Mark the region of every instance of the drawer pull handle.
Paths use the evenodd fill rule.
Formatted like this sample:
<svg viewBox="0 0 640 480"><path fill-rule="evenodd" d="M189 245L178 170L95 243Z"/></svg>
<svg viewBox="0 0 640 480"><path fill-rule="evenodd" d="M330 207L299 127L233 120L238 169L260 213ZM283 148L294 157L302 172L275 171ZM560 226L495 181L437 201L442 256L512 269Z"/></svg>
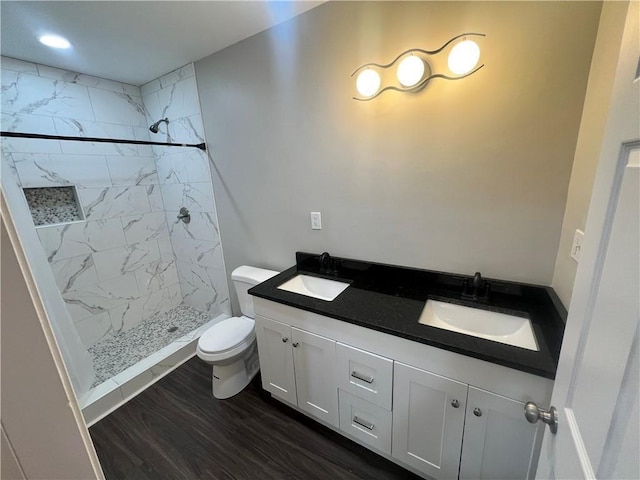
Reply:
<svg viewBox="0 0 640 480"><path fill-rule="evenodd" d="M451 406L454 408L459 408L459 403L457 399L453 399L451 403Z"/></svg>
<svg viewBox="0 0 640 480"><path fill-rule="evenodd" d="M353 417L353 422L369 430L373 430L374 428L374 424L363 420L356 416Z"/></svg>
<svg viewBox="0 0 640 480"><path fill-rule="evenodd" d="M480 417L482 416L482 410L480 408L476 407L475 409L474 407L473 413L475 416Z"/></svg>
<svg viewBox="0 0 640 480"><path fill-rule="evenodd" d="M288 337L284 337L283 339L282 337L282 342L285 343L289 342L288 341Z"/></svg>
<svg viewBox="0 0 640 480"><path fill-rule="evenodd" d="M352 377L370 384L373 383L374 379L373 377L366 376L361 374L354 370L351 374Z"/></svg>

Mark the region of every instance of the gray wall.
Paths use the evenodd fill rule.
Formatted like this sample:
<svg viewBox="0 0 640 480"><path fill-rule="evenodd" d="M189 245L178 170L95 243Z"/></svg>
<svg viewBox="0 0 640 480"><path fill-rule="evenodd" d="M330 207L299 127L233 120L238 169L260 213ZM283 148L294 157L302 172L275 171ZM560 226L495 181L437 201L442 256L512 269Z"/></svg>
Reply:
<svg viewBox="0 0 640 480"><path fill-rule="evenodd" d="M227 272L243 263L280 269L293 265L295 250L325 251L341 256L469 274L479 269L485 276L550 285L552 278L574 152L601 5L593 2L331 2L195 63L206 136L213 160L212 170ZM351 73L365 62L387 62L408 48L436 49L454 35L469 30L488 34L479 42L486 67L469 78L454 82L437 79L417 95L388 92L370 102L354 102L355 88ZM322 211L323 231L310 230L309 211ZM446 52L433 63L446 62Z"/></svg>
<svg viewBox="0 0 640 480"><path fill-rule="evenodd" d="M597 166L599 161L604 131L608 115L613 86L628 6L628 2L604 2L589 78L571 178L568 190L568 195L552 285L567 308L570 302L578 264L569 256L576 228L584 231Z"/></svg>

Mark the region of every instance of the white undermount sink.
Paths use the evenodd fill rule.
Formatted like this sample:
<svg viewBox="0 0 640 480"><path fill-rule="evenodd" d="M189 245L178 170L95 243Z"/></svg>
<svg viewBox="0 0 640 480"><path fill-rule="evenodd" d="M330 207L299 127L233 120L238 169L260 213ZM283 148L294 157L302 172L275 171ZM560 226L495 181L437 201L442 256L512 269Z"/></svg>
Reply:
<svg viewBox="0 0 640 480"><path fill-rule="evenodd" d="M341 293L349 287L349 283L342 282L301 274L299 274L277 287L279 289L307 296L327 301L332 301Z"/></svg>
<svg viewBox="0 0 640 480"><path fill-rule="evenodd" d="M486 339L535 351L539 350L529 319L522 317L505 314L433 300L428 300L418 321L422 324L464 334Z"/></svg>

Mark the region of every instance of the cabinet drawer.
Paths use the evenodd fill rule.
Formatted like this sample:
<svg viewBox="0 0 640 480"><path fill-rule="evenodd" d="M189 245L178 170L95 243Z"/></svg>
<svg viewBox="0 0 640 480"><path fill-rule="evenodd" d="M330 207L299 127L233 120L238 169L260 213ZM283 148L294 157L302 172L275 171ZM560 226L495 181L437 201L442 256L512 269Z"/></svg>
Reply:
<svg viewBox="0 0 640 480"><path fill-rule="evenodd" d="M340 389L339 390L339 423L340 429L346 433L387 454L391 454L392 418L392 412L366 401Z"/></svg>
<svg viewBox="0 0 640 480"><path fill-rule="evenodd" d="M337 342L337 358L338 386L343 390L384 408L388 410L392 409L393 360Z"/></svg>

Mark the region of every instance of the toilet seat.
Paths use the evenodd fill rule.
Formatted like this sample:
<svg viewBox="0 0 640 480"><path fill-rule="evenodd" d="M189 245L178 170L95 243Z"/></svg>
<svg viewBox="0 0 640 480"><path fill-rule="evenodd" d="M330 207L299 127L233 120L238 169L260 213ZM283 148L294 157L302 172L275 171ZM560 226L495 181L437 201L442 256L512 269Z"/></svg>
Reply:
<svg viewBox="0 0 640 480"><path fill-rule="evenodd" d="M235 356L244 351L255 339L255 321L247 316L235 317L224 320L210 327L199 339L197 349L197 355L205 361L218 361L227 359Z"/></svg>

